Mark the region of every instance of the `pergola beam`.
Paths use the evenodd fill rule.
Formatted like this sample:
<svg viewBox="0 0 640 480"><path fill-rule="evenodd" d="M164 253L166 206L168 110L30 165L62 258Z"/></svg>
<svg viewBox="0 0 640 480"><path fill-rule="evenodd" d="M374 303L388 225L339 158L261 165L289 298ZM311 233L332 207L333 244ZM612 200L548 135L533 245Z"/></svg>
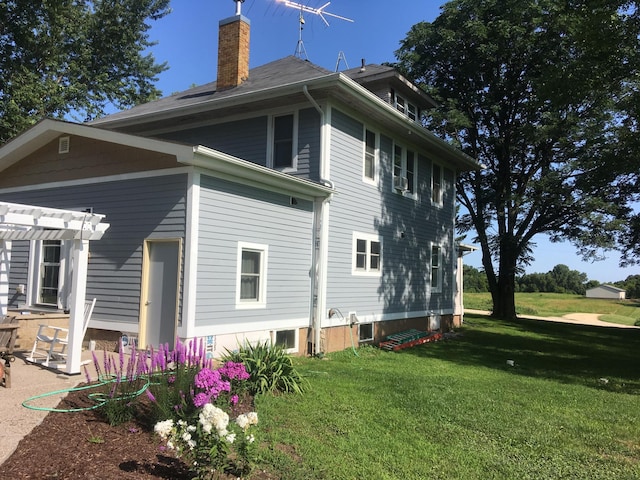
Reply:
<svg viewBox="0 0 640 480"><path fill-rule="evenodd" d="M85 301L89 251L89 240L100 240L110 225L103 222L104 215L20 204L0 202L0 313L6 316L9 293L9 277L12 240L61 240L73 241L73 257L72 286L70 298L69 339L65 371L71 374L80 373Z"/></svg>

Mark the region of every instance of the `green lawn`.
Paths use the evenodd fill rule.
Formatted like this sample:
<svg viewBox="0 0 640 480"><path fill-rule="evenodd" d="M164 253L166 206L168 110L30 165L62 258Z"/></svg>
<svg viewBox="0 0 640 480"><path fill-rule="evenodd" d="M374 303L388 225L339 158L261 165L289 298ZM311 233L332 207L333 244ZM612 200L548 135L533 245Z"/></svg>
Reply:
<svg viewBox="0 0 640 480"><path fill-rule="evenodd" d="M297 368L309 380L309 392L303 395L259 396L256 401L260 418L261 442L264 447L259 467L282 479L631 479L640 478L640 383L639 374L640 330L608 329L525 320L505 322L467 315L462 337L393 353L369 348L328 355L326 360L296 359ZM506 360L514 360L515 367L508 366Z"/></svg>
<svg viewBox="0 0 640 480"><path fill-rule="evenodd" d="M602 314L600 320L623 324L632 325L640 318L640 302L636 300L609 300L588 298L579 295L546 293L516 293L516 312L522 316L530 315L539 316L562 316L566 314L575 312L586 313L595 313ZM492 308L491 297L489 293L468 293L464 292L464 306L468 309L490 310Z"/></svg>

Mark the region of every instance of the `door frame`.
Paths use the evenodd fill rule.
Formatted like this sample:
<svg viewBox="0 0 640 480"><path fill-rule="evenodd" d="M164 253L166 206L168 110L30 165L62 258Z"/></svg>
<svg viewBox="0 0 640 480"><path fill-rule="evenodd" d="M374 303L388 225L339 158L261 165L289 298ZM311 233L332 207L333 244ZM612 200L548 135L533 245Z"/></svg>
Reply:
<svg viewBox="0 0 640 480"><path fill-rule="evenodd" d="M177 272L176 287L174 329L174 339L177 334L179 314L181 281L183 241L182 237L170 237L168 238L148 238L143 241L142 269L139 311L139 331L138 346L143 346L140 348L146 348L147 334L147 314L148 310L145 305L148 300L149 289L151 282L149 277L150 259L150 245L154 243L176 243L178 247L178 255Z"/></svg>

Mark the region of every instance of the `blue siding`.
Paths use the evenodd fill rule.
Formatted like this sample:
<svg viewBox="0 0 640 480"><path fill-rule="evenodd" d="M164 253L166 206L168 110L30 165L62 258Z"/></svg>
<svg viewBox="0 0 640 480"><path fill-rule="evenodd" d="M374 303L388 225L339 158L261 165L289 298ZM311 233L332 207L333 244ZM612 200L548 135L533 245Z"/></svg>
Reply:
<svg viewBox="0 0 640 480"><path fill-rule="evenodd" d="M87 298L98 298L93 317L100 320L109 320L137 324L139 319L139 304L141 280L143 242L147 238L184 238L187 176L183 174L113 182L107 182L61 188L39 189L34 188L27 192L0 194L1 200L66 209L77 209L81 207L93 207L95 213L106 214L105 222L111 226L100 241L91 242L87 294ZM17 264L13 258L11 268L27 269Z"/></svg>
<svg viewBox="0 0 640 480"><path fill-rule="evenodd" d="M298 152L297 171L293 175L317 181L319 181L320 147L320 117L318 113L315 109L306 109L299 112L298 144Z"/></svg>
<svg viewBox="0 0 640 480"><path fill-rule="evenodd" d="M261 116L256 118L200 127L193 129L163 134L160 138L195 145L201 145L265 166L267 162L266 152L268 139L267 134L269 116ZM320 147L320 116L314 108L299 110L298 123L298 152L297 171L293 175L317 181L319 177Z"/></svg>
<svg viewBox="0 0 640 480"><path fill-rule="evenodd" d="M266 162L267 128L268 116L262 116L255 118L200 127L193 129L163 134L161 138L194 145L201 145L265 166Z"/></svg>
<svg viewBox="0 0 640 480"><path fill-rule="evenodd" d="M363 143L363 123L335 109L332 112L331 157L331 178L339 192L331 202L327 304L328 308L335 307L343 311L356 311L360 316L385 314L400 315L410 312L449 309L453 307L453 269L455 255L452 249L453 239L454 200L452 183L454 174L446 168L444 208L432 207L430 199L431 163L423 153L418 156L418 200L397 194L392 190L393 168L393 140L388 136L380 135L380 161L378 186L362 181ZM383 244L382 259L382 274L378 276L352 275L352 236L354 231L366 234L379 235ZM432 241L443 245L442 278L444 285L441 293L432 293L430 287L430 256ZM402 146L419 151L415 146L399 141Z"/></svg>
<svg viewBox="0 0 640 480"><path fill-rule="evenodd" d="M18 285L23 284L26 289L28 274L28 266L30 241L12 241L11 261L9 275L9 293L8 304L9 308L16 308L25 303L26 295L17 293Z"/></svg>
<svg viewBox="0 0 640 480"><path fill-rule="evenodd" d="M242 324L258 320L266 322L309 317L310 273L312 258L312 235L313 203L299 199L297 205L290 205L290 196L264 191L203 175L201 182L198 256L196 326L217 325L232 323L238 325L238 331L243 331ZM239 242L268 245L267 288L267 308L255 309L236 309L237 248Z"/></svg>

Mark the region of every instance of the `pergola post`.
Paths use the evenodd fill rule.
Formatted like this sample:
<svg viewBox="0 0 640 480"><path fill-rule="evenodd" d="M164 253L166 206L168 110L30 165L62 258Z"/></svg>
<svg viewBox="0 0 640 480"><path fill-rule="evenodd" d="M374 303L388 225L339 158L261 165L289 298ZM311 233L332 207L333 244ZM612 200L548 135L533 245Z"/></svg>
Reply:
<svg viewBox="0 0 640 480"><path fill-rule="evenodd" d="M9 273L12 242L9 240L0 240L0 317L7 315L9 287Z"/></svg>
<svg viewBox="0 0 640 480"><path fill-rule="evenodd" d="M73 240L73 269L70 308L69 331L67 360L65 369L66 373L73 374L80 373L81 362L82 344L85 331L84 328L84 310L86 298L86 284L88 269L89 240Z"/></svg>

